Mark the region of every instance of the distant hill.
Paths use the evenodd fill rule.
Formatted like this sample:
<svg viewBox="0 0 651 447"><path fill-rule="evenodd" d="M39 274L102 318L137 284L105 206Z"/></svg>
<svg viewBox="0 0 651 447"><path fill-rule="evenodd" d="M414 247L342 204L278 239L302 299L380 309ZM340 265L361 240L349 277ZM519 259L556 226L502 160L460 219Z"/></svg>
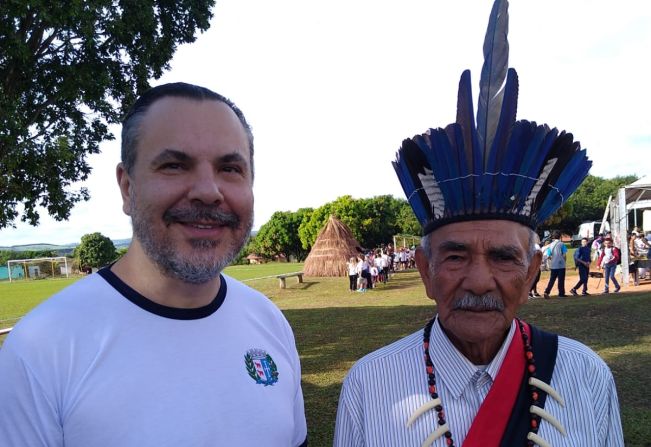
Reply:
<svg viewBox="0 0 651 447"><path fill-rule="evenodd" d="M19 252L24 251L41 251L48 250L55 251L60 256L65 256L71 254L75 247L80 243L72 243L63 245L59 245L44 243L36 243L30 244L8 246L0 246L0 250L15 251ZM113 244L115 245L116 249L128 247L132 239L120 239L118 240L112 240Z"/></svg>

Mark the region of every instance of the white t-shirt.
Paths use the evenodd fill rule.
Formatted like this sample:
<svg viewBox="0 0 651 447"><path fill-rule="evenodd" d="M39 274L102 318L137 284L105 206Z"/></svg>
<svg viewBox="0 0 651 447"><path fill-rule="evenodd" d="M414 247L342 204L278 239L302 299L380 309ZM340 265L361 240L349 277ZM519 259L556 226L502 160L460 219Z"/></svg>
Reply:
<svg viewBox="0 0 651 447"><path fill-rule="evenodd" d="M73 284L39 306L18 323L0 351L0 443L4 446L128 447L229 446L269 445L276 446L298 446L307 441L299 360L291 329L279 309L261 294L228 277L222 276L222 286L213 303L198 309L175 309L145 299L106 269Z"/></svg>
<svg viewBox="0 0 651 447"><path fill-rule="evenodd" d="M604 247L604 254L602 260L601 267L603 267L612 262L615 258L613 251L613 247Z"/></svg>
<svg viewBox="0 0 651 447"><path fill-rule="evenodd" d="M348 273L351 277L352 276L357 274L357 263L353 262L348 262L347 265L348 269Z"/></svg>

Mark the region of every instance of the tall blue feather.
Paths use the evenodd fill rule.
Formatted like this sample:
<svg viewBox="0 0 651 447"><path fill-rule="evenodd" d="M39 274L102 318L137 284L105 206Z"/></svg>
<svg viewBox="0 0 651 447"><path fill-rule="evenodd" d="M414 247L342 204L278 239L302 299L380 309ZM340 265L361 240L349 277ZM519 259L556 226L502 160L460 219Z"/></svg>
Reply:
<svg viewBox="0 0 651 447"><path fill-rule="evenodd" d="M508 0L496 0L492 9L485 38L483 50L484 56L484 62L481 73L479 98L477 114L477 125L479 141L484 153L484 162L489 156L502 107L503 87L507 72L509 47L507 38L508 28Z"/></svg>

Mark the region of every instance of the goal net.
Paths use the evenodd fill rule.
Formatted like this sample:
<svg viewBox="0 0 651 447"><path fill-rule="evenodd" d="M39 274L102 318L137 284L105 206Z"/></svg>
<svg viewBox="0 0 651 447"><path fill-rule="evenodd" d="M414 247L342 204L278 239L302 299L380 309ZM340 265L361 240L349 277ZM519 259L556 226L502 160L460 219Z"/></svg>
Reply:
<svg viewBox="0 0 651 447"><path fill-rule="evenodd" d="M58 278L69 277L72 265L66 257L46 257L42 258L8 260L7 265L9 281L17 280Z"/></svg>

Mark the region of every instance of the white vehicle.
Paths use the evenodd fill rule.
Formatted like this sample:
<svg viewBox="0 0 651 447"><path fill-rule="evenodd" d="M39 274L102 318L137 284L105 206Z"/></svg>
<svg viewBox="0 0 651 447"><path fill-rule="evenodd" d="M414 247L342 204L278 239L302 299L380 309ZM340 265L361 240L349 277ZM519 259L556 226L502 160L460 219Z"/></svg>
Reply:
<svg viewBox="0 0 651 447"><path fill-rule="evenodd" d="M599 221L592 221L590 222L584 222L578 226L577 233L572 236L572 246L579 246L581 239L586 238L591 241L599 234L610 230L609 222L607 220L604 224L604 229L601 228L603 222Z"/></svg>

